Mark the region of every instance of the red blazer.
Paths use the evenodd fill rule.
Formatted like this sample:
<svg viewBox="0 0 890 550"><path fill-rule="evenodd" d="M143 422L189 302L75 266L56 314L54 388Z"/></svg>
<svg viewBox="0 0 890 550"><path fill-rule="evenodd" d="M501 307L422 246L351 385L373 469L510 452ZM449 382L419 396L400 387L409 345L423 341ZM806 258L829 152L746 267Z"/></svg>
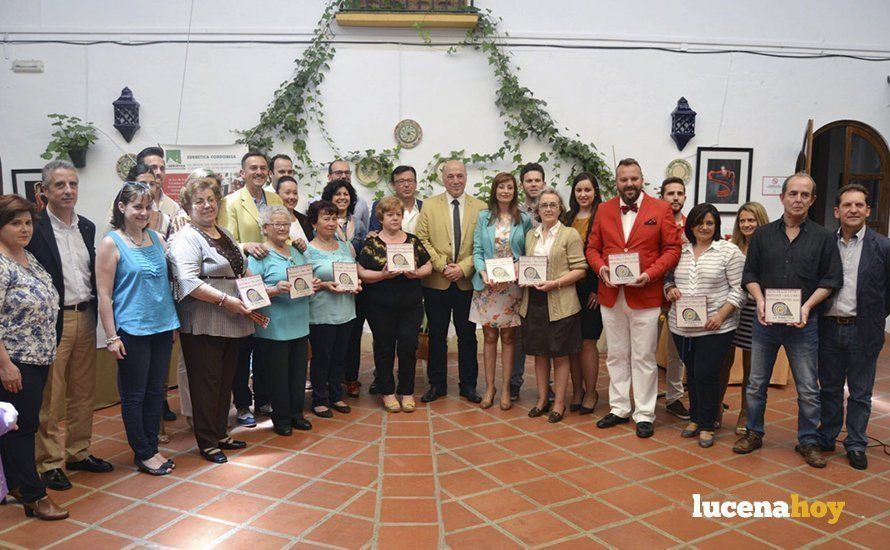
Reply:
<svg viewBox="0 0 890 550"><path fill-rule="evenodd" d="M625 244L620 211L620 199L616 197L600 205L597 211L586 249L586 258L595 273L599 275L601 268L607 265L607 259L610 254L633 252L639 253L641 271L647 273L651 282L643 287L624 286L626 302L633 309L640 309L660 307L663 301L663 277L666 272L674 268L679 261L681 248L680 231L674 220L671 208L668 203L643 193L641 204L629 238ZM620 287L612 288L599 284L599 301L603 305L610 308L615 305Z"/></svg>

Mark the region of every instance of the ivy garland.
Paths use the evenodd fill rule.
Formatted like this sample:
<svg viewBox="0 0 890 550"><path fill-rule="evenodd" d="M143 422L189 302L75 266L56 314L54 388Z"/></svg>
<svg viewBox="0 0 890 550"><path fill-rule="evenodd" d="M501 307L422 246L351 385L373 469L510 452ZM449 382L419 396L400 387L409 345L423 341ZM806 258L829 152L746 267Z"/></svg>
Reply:
<svg viewBox="0 0 890 550"><path fill-rule="evenodd" d="M504 122L504 140L500 148L490 154L472 153L462 150L435 154L421 177L421 191L432 192L432 185L439 180L438 166L446 159L458 159L485 172L487 164L512 164L516 172L523 163L520 145L531 136L551 146L552 153L542 152L536 161L550 164L552 171L558 174L564 162L569 165L568 185L574 174L584 171L594 174L599 181L602 194L607 197L615 194L615 185L611 170L593 144L584 143L578 134L570 138L562 132L546 110L546 102L536 98L528 88L521 85L511 61L511 54L500 45L497 25L502 19L493 17L490 10L479 11L478 26L468 31L464 41L448 50L449 55L456 54L459 48L470 47L485 54L499 84L495 101ZM356 163L378 163L384 180L399 160L401 148L342 152L333 141L326 128L323 103L319 90L336 50L330 39L333 35L331 28L336 14L348 0L332 0L327 5L317 25L309 46L296 61L295 76L281 84L256 126L240 133L239 143L246 143L250 148L265 151L272 151L275 138L285 141L292 140L295 169L300 178L308 176L315 182L321 181L319 175L325 164L314 162L309 153L306 140L310 123L315 121L324 140L337 156ZM485 175L484 180L474 184L478 195L488 188L493 175ZM421 36L428 45L432 45L429 32L418 27ZM380 197L383 193L378 181L370 185ZM562 179L558 175L550 181Z"/></svg>

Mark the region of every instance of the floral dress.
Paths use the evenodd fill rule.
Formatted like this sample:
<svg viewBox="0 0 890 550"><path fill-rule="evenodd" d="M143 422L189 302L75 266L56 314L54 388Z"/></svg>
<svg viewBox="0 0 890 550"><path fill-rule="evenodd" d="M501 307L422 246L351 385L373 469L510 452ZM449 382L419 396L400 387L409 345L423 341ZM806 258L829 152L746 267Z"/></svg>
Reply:
<svg viewBox="0 0 890 550"><path fill-rule="evenodd" d="M496 328L520 327L521 322L518 311L522 295L522 290L516 282L506 283L503 289L494 289L488 286L483 291L474 291L469 318L471 322ZM512 257L509 236L512 226L498 221L495 230L495 258Z"/></svg>

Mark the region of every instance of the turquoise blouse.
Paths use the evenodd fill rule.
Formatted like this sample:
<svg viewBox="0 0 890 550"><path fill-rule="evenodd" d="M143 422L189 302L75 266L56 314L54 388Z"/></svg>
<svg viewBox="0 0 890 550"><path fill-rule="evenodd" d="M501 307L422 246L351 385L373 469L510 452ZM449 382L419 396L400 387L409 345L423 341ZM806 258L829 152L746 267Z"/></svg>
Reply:
<svg viewBox="0 0 890 550"><path fill-rule="evenodd" d="M293 340L307 336L309 332L309 311L310 297L291 299L288 293L271 297L271 305L257 311L270 318L270 323L265 329L257 324L254 336L260 338L279 341ZM249 269L254 275L261 275L266 286L274 286L279 282L287 279L287 267L303 265L307 263L303 255L295 247L290 247L290 256L286 257L271 249L265 258L259 259L249 256L248 261Z"/></svg>
<svg viewBox="0 0 890 550"><path fill-rule="evenodd" d="M316 325L325 324L336 325L343 324L355 319L355 296L350 293L336 293L328 291L318 291L310 297L310 314L309 325ZM333 262L355 262L349 247L349 243L339 242L337 251L327 251L321 250L309 244L304 254L306 259L313 267L313 275L322 281L333 281Z"/></svg>

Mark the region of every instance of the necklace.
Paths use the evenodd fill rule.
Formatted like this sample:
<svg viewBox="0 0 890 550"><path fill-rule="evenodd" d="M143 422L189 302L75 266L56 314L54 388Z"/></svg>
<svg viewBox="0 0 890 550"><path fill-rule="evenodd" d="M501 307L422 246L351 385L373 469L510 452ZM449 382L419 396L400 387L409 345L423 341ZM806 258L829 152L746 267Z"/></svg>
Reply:
<svg viewBox="0 0 890 550"><path fill-rule="evenodd" d="M124 230L121 230L133 246L138 248L142 247L145 241L145 232L143 229L141 232L141 239L139 243L136 243L134 239Z"/></svg>

